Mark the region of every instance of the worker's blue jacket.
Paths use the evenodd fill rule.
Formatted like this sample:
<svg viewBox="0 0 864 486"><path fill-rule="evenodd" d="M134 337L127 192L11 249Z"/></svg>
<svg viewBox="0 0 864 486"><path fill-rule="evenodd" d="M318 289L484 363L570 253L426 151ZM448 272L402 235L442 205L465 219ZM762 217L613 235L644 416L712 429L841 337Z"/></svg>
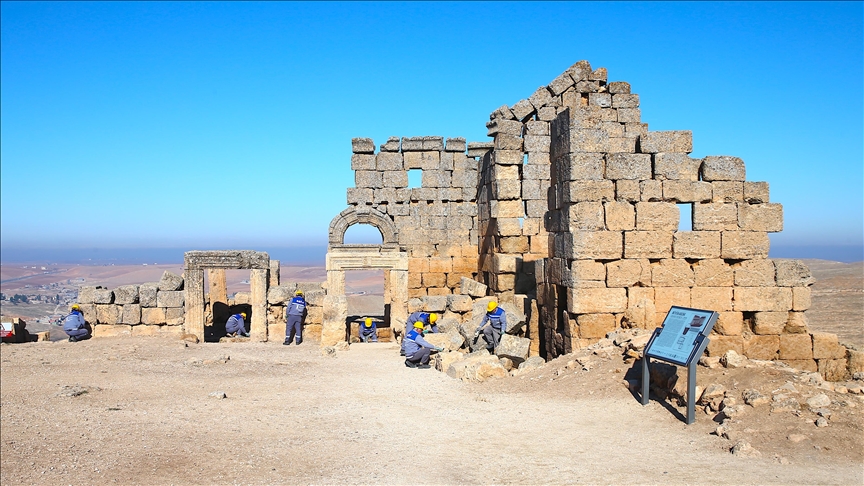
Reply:
<svg viewBox="0 0 864 486"><path fill-rule="evenodd" d="M305 300L302 296L295 296L288 305L286 313L287 315L302 316L304 313L307 304Z"/></svg>
<svg viewBox="0 0 864 486"><path fill-rule="evenodd" d="M241 314L235 314L230 317L226 323L226 333L233 333L243 330L241 331L245 332L244 320Z"/></svg>
<svg viewBox="0 0 864 486"><path fill-rule="evenodd" d="M370 327L365 327L365 323L361 323L359 327L359 332L361 336L368 335L374 335L376 334L377 326L376 324L373 320Z"/></svg>
<svg viewBox="0 0 864 486"><path fill-rule="evenodd" d="M432 324L430 320L430 313L426 312L419 312L419 311L411 314L408 318L406 325L408 329L412 328L414 323L419 321L426 325L430 326L432 332L435 333L439 332L437 324Z"/></svg>
<svg viewBox="0 0 864 486"><path fill-rule="evenodd" d="M76 310L74 310L65 318L63 327L64 331L72 331L80 329L85 326L85 320L81 312Z"/></svg>
<svg viewBox="0 0 864 486"><path fill-rule="evenodd" d="M502 335L506 330L507 325L506 320L506 313L501 307L497 307L492 311L487 313L483 318L477 330L483 329L487 322L490 323L493 328L501 330Z"/></svg>
<svg viewBox="0 0 864 486"><path fill-rule="evenodd" d="M422 347L433 349L437 348L423 338L421 333L416 329L411 329L402 341L406 356L410 357Z"/></svg>

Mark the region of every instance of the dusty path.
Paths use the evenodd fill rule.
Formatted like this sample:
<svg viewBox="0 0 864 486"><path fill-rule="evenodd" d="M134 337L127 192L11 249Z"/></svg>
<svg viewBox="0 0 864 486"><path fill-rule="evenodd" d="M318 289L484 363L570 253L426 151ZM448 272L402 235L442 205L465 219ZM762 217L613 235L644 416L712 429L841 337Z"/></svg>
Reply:
<svg viewBox="0 0 864 486"><path fill-rule="evenodd" d="M710 419L701 414L699 427L684 425L658 403L641 407L622 385L603 393L560 396L540 390L543 380L535 378L539 392L531 394L532 384L517 376L482 384L461 383L433 370L405 369L393 344L355 345L333 357L323 357L315 343L293 346L245 343L191 345L155 338L106 338L78 343L38 343L0 346L0 424L0 484L276 484L280 483L425 484L699 483L722 484L862 484L862 464L819 456L782 465L771 459L729 455L717 437L705 433ZM519 384L519 393L504 392L507 379ZM88 392L69 397L76 384ZM222 390L226 399L208 396Z"/></svg>

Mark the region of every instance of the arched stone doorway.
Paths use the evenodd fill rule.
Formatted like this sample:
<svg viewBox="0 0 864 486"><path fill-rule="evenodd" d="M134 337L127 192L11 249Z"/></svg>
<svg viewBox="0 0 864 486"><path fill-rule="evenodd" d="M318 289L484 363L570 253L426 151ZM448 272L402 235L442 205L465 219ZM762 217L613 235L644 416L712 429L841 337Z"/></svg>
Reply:
<svg viewBox="0 0 864 486"><path fill-rule="evenodd" d="M385 214L372 208L352 207L342 212L331 221L329 232L329 242L326 260L327 282L327 294L324 300L324 314L321 339L321 346L332 345L345 340L347 336L346 330L348 313L345 291L345 271L363 269L384 269L384 280L385 310L385 318L390 320L384 324L391 327L404 325L407 314L408 286L408 256L397 244L398 233L393 221ZM382 234L382 245L344 244L344 235L348 228L355 224L366 224L376 227Z"/></svg>

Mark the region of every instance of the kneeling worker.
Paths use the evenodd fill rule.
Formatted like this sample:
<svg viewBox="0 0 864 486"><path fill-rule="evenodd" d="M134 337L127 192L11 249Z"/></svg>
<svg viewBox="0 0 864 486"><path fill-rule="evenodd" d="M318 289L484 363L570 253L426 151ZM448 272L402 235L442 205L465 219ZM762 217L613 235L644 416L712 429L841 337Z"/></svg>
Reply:
<svg viewBox="0 0 864 486"><path fill-rule="evenodd" d="M424 326L423 322L418 321L414 323L413 329L404 337L403 341L406 358L405 365L411 368L429 368L428 362L431 350L443 351L443 348L436 347L427 341L422 337L422 333Z"/></svg>
<svg viewBox="0 0 864 486"><path fill-rule="evenodd" d="M424 327L420 330L424 335L428 332L438 333L439 329L436 323L438 319L438 315L435 313L421 312L418 311L411 314L408 318L403 336L406 336L410 331L414 323L419 322L423 323ZM402 344L400 350L400 355L404 356L406 355L405 348L405 341L403 337ZM425 329L429 326L429 330Z"/></svg>
<svg viewBox="0 0 864 486"><path fill-rule="evenodd" d="M85 320L78 304L73 304L69 315L64 319L63 330L69 337L69 342L75 342L86 339L89 334L89 332L85 325Z"/></svg>
<svg viewBox="0 0 864 486"><path fill-rule="evenodd" d="M372 342L378 342L377 337L377 325L372 319L367 317L362 325L359 326L359 330L358 332L360 340L365 343Z"/></svg>
<svg viewBox="0 0 864 486"><path fill-rule="evenodd" d="M502 335L505 334L507 328L506 315L505 311L498 306L497 302L492 301L487 304L487 311L474 335L475 339L480 335L482 330L483 337L486 342L486 347L489 352L494 354L494 351L500 342Z"/></svg>
<svg viewBox="0 0 864 486"><path fill-rule="evenodd" d="M244 321L247 316L246 312L242 312L231 316L226 323L226 331L230 336L236 332L237 336L249 337L249 334L245 328L245 323Z"/></svg>

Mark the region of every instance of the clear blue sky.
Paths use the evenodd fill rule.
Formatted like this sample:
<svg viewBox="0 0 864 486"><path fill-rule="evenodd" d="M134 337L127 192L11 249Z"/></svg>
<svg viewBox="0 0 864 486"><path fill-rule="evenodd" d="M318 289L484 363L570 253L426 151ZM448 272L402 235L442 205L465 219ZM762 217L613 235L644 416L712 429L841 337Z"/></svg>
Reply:
<svg viewBox="0 0 864 486"><path fill-rule="evenodd" d="M641 97L643 119L653 130L692 129L695 155L735 155L745 159L748 180L771 182L771 200L785 204L785 231L771 237L775 245L863 245L864 197L862 34L862 2L653 3L167 3L35 3L3 2L0 18L0 95L2 178L0 240L3 249L101 247L251 248L325 245L330 219L346 207L345 191L355 183L350 169L351 137L372 137L378 145L389 136L464 136L470 141L487 141L485 123L491 110L523 99L580 59L608 69L610 81L628 81Z"/></svg>

